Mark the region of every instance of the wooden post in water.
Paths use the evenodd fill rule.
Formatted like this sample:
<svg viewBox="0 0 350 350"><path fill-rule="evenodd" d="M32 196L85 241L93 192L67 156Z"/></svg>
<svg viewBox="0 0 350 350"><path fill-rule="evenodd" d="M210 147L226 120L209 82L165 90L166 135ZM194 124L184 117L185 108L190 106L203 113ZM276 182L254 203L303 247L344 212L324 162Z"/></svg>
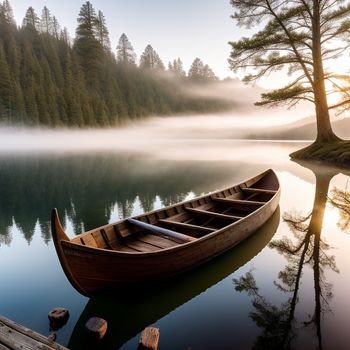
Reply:
<svg viewBox="0 0 350 350"><path fill-rule="evenodd" d="M99 340L103 338L107 330L107 321L101 318L96 317L92 317L85 323L85 328L87 332L90 337L96 340Z"/></svg>
<svg viewBox="0 0 350 350"><path fill-rule="evenodd" d="M160 333L158 328L152 327L147 327L142 331L139 342L138 349L139 350L156 350L158 349L158 345Z"/></svg>

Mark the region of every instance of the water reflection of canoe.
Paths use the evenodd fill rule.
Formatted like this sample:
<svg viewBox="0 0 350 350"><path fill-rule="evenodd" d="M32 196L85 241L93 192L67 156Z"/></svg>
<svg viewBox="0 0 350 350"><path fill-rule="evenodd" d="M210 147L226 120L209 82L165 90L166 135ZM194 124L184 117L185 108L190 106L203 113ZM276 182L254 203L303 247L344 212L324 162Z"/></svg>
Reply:
<svg viewBox="0 0 350 350"><path fill-rule="evenodd" d="M52 213L52 231L54 243L62 266L69 280L76 289L83 294L91 296L121 284L155 280L169 277L199 265L231 248L248 237L258 228L265 223L277 208L280 195L280 186L276 175L271 169L238 185L184 202L115 223L106 225L69 239L61 225L55 208Z"/></svg>
<svg viewBox="0 0 350 350"><path fill-rule="evenodd" d="M109 330L100 345L101 350L117 349L123 344L137 335L140 331L168 314L173 310L186 303L227 277L251 260L255 256L269 243L278 227L280 219L280 212L278 208L269 220L249 238L231 250L214 259L210 264L205 264L192 271L182 274L165 282L156 282L151 285L135 288L131 286L120 287L111 294L90 299L75 325L69 341L68 348L73 350L87 348L84 325L89 318L96 315L107 320Z"/></svg>

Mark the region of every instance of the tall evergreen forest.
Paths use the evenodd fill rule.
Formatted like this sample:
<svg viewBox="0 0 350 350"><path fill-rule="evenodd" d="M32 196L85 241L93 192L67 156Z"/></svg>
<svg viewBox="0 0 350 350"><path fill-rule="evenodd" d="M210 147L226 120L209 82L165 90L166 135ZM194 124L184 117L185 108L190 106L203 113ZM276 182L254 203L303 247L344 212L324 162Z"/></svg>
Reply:
<svg viewBox="0 0 350 350"><path fill-rule="evenodd" d="M227 103L217 99L190 97L182 87L191 84L206 84L217 79L211 69L198 58L195 59L187 75L179 58L169 63L167 70L153 46L148 45L138 61L128 36L124 32L112 49L105 17L101 11L96 11L89 1L83 4L77 17L77 26L73 40L66 29L61 27L57 19L46 6L39 16L33 8L29 7L20 26L15 22L10 2L6 0L0 4L0 124L57 127L61 126L82 127L111 126L153 115L166 115L178 113L208 112L228 108Z"/></svg>

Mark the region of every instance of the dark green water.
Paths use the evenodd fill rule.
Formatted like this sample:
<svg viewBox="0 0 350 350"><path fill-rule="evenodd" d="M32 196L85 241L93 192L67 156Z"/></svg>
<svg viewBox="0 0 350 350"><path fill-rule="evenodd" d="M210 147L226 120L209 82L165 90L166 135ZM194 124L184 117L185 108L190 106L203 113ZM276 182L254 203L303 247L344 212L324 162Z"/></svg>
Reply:
<svg viewBox="0 0 350 350"><path fill-rule="evenodd" d="M306 349L348 349L350 342L349 326L350 264L350 196L347 191L348 173L335 168L289 162L288 153L302 145L294 143L257 143L210 140L193 142L178 153L175 144L161 146L159 152L141 151L125 152L111 151L73 153L75 152L5 153L0 154L0 268L1 274L0 313L43 334L49 334L47 314L53 307L62 306L69 308L71 316L67 325L58 332L58 342L73 349L86 349L83 325L90 316L101 316L109 322L107 334L99 349L136 349L140 331L151 324L160 328L160 349ZM57 207L67 231L71 236L108 222L180 201L184 199L236 183L271 167L277 171L282 187L282 196L279 209L259 231L244 243L200 268L165 283L159 283L147 288L121 289L111 295L88 300L71 287L60 266L52 243L49 223L51 207Z"/></svg>

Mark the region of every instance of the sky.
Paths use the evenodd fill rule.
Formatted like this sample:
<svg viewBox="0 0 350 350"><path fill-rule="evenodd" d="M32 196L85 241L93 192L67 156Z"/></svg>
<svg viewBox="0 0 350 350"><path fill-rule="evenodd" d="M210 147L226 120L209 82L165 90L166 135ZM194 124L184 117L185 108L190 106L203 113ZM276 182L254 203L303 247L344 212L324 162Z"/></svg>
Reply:
<svg viewBox="0 0 350 350"><path fill-rule="evenodd" d="M92 0L91 2L96 11L101 10L105 15L110 34L111 43L114 51L121 33L125 32L131 41L138 56L140 56L147 44L151 44L159 54L166 66L170 60L180 57L184 63L185 71L189 68L194 59L198 57L208 64L220 78L234 75L229 69L227 60L230 53L229 41L236 40L244 34L244 30L237 27L230 16L234 11L228 0L101 0ZM27 8L31 5L40 17L42 8L46 5L59 22L62 27L66 26L70 34L74 37L78 14L84 0L10 0L17 23L21 24Z"/></svg>

